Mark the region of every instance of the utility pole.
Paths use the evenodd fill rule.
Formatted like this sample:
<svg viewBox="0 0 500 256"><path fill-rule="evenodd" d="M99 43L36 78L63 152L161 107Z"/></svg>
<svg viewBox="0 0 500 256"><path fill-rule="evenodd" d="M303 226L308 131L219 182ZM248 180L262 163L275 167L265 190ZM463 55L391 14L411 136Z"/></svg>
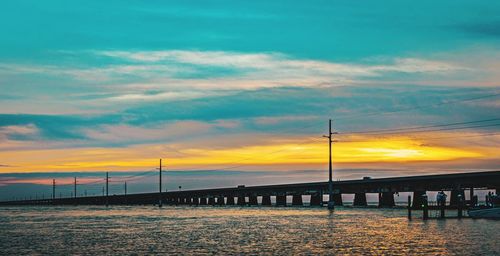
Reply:
<svg viewBox="0 0 500 256"><path fill-rule="evenodd" d="M109 203L109 199L108 201L109 198L108 195L109 197L109 175L107 171L106 174L106 205L107 207Z"/></svg>
<svg viewBox="0 0 500 256"><path fill-rule="evenodd" d="M160 159L159 174L159 207L162 207L162 201L161 197L162 189L162 159Z"/></svg>
<svg viewBox="0 0 500 256"><path fill-rule="evenodd" d="M75 200L77 196L77 179L78 178L74 177L74 196Z"/></svg>
<svg viewBox="0 0 500 256"><path fill-rule="evenodd" d="M337 132L332 132L332 121L330 118L329 123L329 132L328 136L323 135L325 136L322 137L328 138L329 144L329 179L328 184L329 194L328 209L333 210L335 204L333 198L333 189L332 170L332 143L335 142L332 137L333 134L337 134Z"/></svg>
<svg viewBox="0 0 500 256"><path fill-rule="evenodd" d="M53 179L53 183L52 186L53 184L52 189L52 200L55 200L55 179Z"/></svg>

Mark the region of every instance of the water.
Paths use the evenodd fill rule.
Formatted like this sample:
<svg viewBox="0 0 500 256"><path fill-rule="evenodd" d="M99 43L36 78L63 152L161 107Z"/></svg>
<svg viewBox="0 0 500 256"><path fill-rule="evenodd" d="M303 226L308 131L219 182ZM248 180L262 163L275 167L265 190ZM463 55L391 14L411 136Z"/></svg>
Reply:
<svg viewBox="0 0 500 256"><path fill-rule="evenodd" d="M404 209L366 209L336 208L334 214L323 208L301 208L175 207L131 206L95 207L0 207L0 255L40 254L55 255L80 254L87 255L110 254L118 255L171 254L203 255L207 254L230 255L238 254L287 255L333 254L366 255L406 255L410 254L431 255L500 255L500 244L498 240L500 221L464 219L431 220L425 221L418 219L408 221Z"/></svg>

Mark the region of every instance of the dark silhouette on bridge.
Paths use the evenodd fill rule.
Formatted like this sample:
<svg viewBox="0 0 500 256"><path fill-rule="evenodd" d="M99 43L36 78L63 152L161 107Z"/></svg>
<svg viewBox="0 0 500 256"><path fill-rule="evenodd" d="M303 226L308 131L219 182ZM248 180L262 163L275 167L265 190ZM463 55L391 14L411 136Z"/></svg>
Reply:
<svg viewBox="0 0 500 256"><path fill-rule="evenodd" d="M142 205L163 203L169 205L240 205L287 206L287 197L291 197L291 204L295 206L303 205L303 196L310 196L310 206L321 206L326 202L324 198L328 193L328 182L305 183L256 186L243 186L224 188L190 190L155 193L145 193L107 196L96 196L12 201L0 202L0 205L123 205ZM470 193L470 198L473 198L475 189L496 189L498 194L500 187L500 170L491 172L482 172L447 174L386 178L351 180L333 182L333 199L336 205L343 205L341 194L355 194L353 206L367 206L366 193L379 193L379 207L395 207L394 194L400 192L413 192L413 207L418 208L421 203L421 195L429 191L451 191L450 205L458 204L458 198L465 198L465 189Z"/></svg>

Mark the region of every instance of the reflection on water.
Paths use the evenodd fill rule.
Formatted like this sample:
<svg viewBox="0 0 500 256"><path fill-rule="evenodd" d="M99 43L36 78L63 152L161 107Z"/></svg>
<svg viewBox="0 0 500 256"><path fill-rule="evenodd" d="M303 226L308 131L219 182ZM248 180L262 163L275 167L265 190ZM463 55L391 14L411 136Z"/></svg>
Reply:
<svg viewBox="0 0 500 256"><path fill-rule="evenodd" d="M463 219L433 220L423 221L419 219L407 221L405 210L399 209L390 210L339 208L332 213L323 208L255 208L223 207L166 207L159 209L152 206L88 207L78 207L18 207L0 208L0 254L135 254L154 254L158 253L183 254L278 254L282 255L301 254L390 254L399 255L412 254L439 255L448 254L471 255L500 255L500 244L498 240L500 221Z"/></svg>

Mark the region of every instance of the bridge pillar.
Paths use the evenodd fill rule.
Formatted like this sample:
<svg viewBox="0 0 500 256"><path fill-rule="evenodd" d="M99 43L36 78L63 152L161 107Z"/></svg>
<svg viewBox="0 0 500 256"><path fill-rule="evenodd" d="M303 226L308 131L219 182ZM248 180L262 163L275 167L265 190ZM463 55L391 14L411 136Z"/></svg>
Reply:
<svg viewBox="0 0 500 256"><path fill-rule="evenodd" d="M475 203L475 198L478 198L474 196L474 189L472 186L469 190L470 204L470 206L474 206L478 203L476 201Z"/></svg>
<svg viewBox="0 0 500 256"><path fill-rule="evenodd" d="M379 201L378 206L381 207L395 207L394 194L393 192L381 192L383 193L379 193Z"/></svg>
<svg viewBox="0 0 500 256"><path fill-rule="evenodd" d="M317 194L312 194L311 196L310 205L313 206L321 206L322 204L322 197L320 193L315 193Z"/></svg>
<svg viewBox="0 0 500 256"><path fill-rule="evenodd" d="M199 198L198 197L194 197L191 199L192 205L199 205Z"/></svg>
<svg viewBox="0 0 500 256"><path fill-rule="evenodd" d="M427 194L426 193L426 191L417 191L419 190L415 191L414 190L413 195L412 208L415 209L421 209L423 204L423 195Z"/></svg>
<svg viewBox="0 0 500 256"><path fill-rule="evenodd" d="M462 200L465 201L465 191L462 189L456 189L451 191L450 204L452 206L457 206L459 203L459 196L461 196Z"/></svg>
<svg viewBox="0 0 500 256"><path fill-rule="evenodd" d="M303 204L302 195L300 194L294 194L292 198L292 205L295 206L303 206Z"/></svg>
<svg viewBox="0 0 500 256"><path fill-rule="evenodd" d="M277 195L276 198L276 206L286 206L286 195Z"/></svg>
<svg viewBox="0 0 500 256"><path fill-rule="evenodd" d="M219 196L217 199L217 204L221 206L225 205L224 198L224 196Z"/></svg>
<svg viewBox="0 0 500 256"><path fill-rule="evenodd" d="M367 206L366 194L363 192L359 193L355 193L353 204L353 206Z"/></svg>
<svg viewBox="0 0 500 256"><path fill-rule="evenodd" d="M208 201L208 205L212 205L212 206L216 204L215 199L214 197L209 197Z"/></svg>
<svg viewBox="0 0 500 256"><path fill-rule="evenodd" d="M227 200L226 205L235 205L234 196L230 195L228 197L227 195Z"/></svg>
<svg viewBox="0 0 500 256"><path fill-rule="evenodd" d="M205 197L201 197L200 200L200 205L207 205L207 198Z"/></svg>
<svg viewBox="0 0 500 256"><path fill-rule="evenodd" d="M246 205L247 203L246 204L246 200L245 196L241 195L240 194L237 198L237 205L242 206Z"/></svg>
<svg viewBox="0 0 500 256"><path fill-rule="evenodd" d="M333 194L333 199L336 207L337 206L343 206L342 194L340 193L335 193L337 194Z"/></svg>
<svg viewBox="0 0 500 256"><path fill-rule="evenodd" d="M265 195L263 196L262 197L262 205L265 206L270 206L272 205L271 200L271 196L269 195Z"/></svg>

